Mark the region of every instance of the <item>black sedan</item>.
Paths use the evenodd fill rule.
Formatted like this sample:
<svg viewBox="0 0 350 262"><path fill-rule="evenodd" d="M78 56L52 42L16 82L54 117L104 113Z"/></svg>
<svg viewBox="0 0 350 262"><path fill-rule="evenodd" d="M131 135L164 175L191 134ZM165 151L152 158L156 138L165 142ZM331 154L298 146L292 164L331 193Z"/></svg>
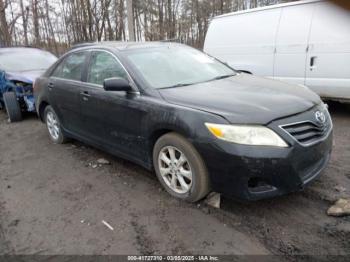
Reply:
<svg viewBox="0 0 350 262"><path fill-rule="evenodd" d="M130 160L156 172L160 182L171 195L192 202L199 200L212 191L220 192L230 197L253 200L276 196L299 190L316 178L328 163L332 147L332 122L326 106L317 95L305 87L291 85L238 72L204 53L183 45L170 43L125 43L105 42L75 48L63 56L36 82L34 87L37 111L41 119L46 123L50 137L56 143L63 143L69 138L77 139L119 156Z"/></svg>

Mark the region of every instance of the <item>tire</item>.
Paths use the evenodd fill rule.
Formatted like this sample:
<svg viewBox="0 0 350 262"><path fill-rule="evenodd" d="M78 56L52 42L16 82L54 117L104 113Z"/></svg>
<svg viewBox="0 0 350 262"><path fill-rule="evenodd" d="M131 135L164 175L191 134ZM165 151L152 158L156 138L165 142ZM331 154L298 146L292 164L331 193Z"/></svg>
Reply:
<svg viewBox="0 0 350 262"><path fill-rule="evenodd" d="M190 202L195 202L205 197L208 193L210 188L208 172L202 158L193 145L182 136L176 133L168 133L158 139L153 150L153 163L156 174L160 182L169 194L177 198ZM171 156L173 150L175 158ZM174 158L174 162L170 160ZM182 162L178 160L182 158ZM181 164L181 167L177 166Z"/></svg>
<svg viewBox="0 0 350 262"><path fill-rule="evenodd" d="M62 144L66 142L67 142L67 138L62 131L61 125L59 119L57 115L51 106L47 105L44 111L44 117L45 123L47 127L50 139L56 144Z"/></svg>
<svg viewBox="0 0 350 262"><path fill-rule="evenodd" d="M22 120L22 114L20 106L15 92L5 92L3 95L4 105L5 103L5 109L8 115L10 122L17 122Z"/></svg>

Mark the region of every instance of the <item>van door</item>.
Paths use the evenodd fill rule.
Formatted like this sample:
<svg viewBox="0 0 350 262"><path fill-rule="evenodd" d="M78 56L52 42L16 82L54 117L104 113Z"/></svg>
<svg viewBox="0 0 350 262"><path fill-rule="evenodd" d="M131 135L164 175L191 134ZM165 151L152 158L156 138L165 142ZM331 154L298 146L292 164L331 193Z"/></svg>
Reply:
<svg viewBox="0 0 350 262"><path fill-rule="evenodd" d="M312 24L309 43L309 51L307 59L306 81L306 85L323 97L331 98L350 99L350 12L328 2L321 2L317 4Z"/></svg>
<svg viewBox="0 0 350 262"><path fill-rule="evenodd" d="M305 4L293 6L285 7L282 10L280 22L277 35L275 52L274 71L274 78L280 80L296 84L304 84L305 80L306 61L307 57L308 41L312 18L315 7L314 2L309 4Z"/></svg>

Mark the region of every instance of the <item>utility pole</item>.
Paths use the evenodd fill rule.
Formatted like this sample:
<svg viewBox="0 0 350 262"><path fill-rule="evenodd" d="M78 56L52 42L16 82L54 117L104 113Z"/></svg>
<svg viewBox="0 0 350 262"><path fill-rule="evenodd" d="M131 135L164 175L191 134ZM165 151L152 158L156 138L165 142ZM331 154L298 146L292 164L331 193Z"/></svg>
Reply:
<svg viewBox="0 0 350 262"><path fill-rule="evenodd" d="M129 35L129 41L135 41L134 26L134 20L133 9L133 5L132 0L126 0L127 12L128 31Z"/></svg>

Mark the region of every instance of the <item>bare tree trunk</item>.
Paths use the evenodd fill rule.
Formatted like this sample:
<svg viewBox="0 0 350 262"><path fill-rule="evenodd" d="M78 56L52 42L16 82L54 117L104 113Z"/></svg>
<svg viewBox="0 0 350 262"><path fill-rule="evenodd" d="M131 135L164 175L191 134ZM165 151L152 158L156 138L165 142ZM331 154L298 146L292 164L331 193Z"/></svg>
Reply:
<svg viewBox="0 0 350 262"><path fill-rule="evenodd" d="M203 43L203 30L201 16L199 5L199 0L195 0L196 15L196 19L198 30L198 35L196 47L201 47Z"/></svg>
<svg viewBox="0 0 350 262"><path fill-rule="evenodd" d="M23 25L23 31L25 47L29 45L28 40L28 7L24 8L23 1L24 0L20 0L20 4L22 17Z"/></svg>
<svg viewBox="0 0 350 262"><path fill-rule="evenodd" d="M6 16L6 12L5 11L7 7L8 3L3 1L4 0L0 0L0 46L2 45L6 46L10 46L12 41L11 40L11 36L9 26L7 22Z"/></svg>
<svg viewBox="0 0 350 262"><path fill-rule="evenodd" d="M116 40L120 40L125 39L125 35L124 18L124 0L116 1L115 3L116 7L116 12L115 10L116 16L115 14L116 22L116 26L117 30ZM119 5L118 3L119 1Z"/></svg>
<svg viewBox="0 0 350 262"><path fill-rule="evenodd" d="M81 10L82 14L83 20L83 25L82 32L83 30L84 39L85 41L89 41L89 37L86 28L85 24L89 24L88 19L88 11L89 13L87 6L86 7L85 3L89 3L89 1L81 0L80 1Z"/></svg>
<svg viewBox="0 0 350 262"><path fill-rule="evenodd" d="M158 12L159 18L159 35L161 40L165 39L164 38L164 14L163 12L164 4L163 0L158 0L158 10L159 14Z"/></svg>
<svg viewBox="0 0 350 262"><path fill-rule="evenodd" d="M168 19L167 24L168 38L170 39L174 38L173 32L172 21L172 0L168 0L167 3L167 13L168 13L167 15Z"/></svg>
<svg viewBox="0 0 350 262"><path fill-rule="evenodd" d="M129 37L129 41L135 41L134 23L133 6L133 0L126 0L127 10L127 15L128 27Z"/></svg>
<svg viewBox="0 0 350 262"><path fill-rule="evenodd" d="M55 53L58 54L58 47L56 42L55 35L51 21L49 13L49 5L48 0L46 0L45 3L46 15L46 19L48 26L49 33L50 39L51 42L52 40L55 49Z"/></svg>
<svg viewBox="0 0 350 262"><path fill-rule="evenodd" d="M38 6L38 0L32 0L32 6L33 20L34 32L35 44L36 46L40 46L40 38L39 23Z"/></svg>
<svg viewBox="0 0 350 262"><path fill-rule="evenodd" d="M108 8L111 3L111 0L105 2L105 9L107 25L107 30L104 30L107 32L108 30L108 39L106 36L105 38L109 40L113 40L114 38L114 34L111 23L110 14Z"/></svg>

